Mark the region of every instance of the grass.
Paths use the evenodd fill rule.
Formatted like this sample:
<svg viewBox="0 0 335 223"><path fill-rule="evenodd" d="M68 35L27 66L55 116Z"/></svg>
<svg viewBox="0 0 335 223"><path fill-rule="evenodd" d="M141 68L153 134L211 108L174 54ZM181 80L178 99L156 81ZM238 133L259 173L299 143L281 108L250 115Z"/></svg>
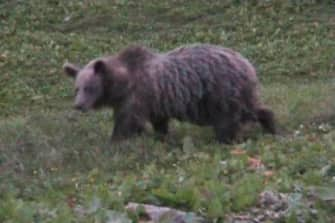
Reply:
<svg viewBox="0 0 335 223"><path fill-rule="evenodd" d="M124 206L127 202L141 202L172 207L199 214L213 222L220 222L233 213L243 213L256 206L259 193L265 190L279 191L290 196L301 195L281 221L290 222L334 222L334 199L324 199L334 197L335 135L334 71L335 43L333 1L251 1L247 3L235 0L219 1L170 1L118 0L52 1L31 0L0 2L0 222L106 222L115 217L125 222L131 218L136 222L136 216L127 215ZM208 42L234 48L249 58L257 66L262 84L262 96L275 112L282 133L275 137L261 134L258 129L249 133L249 139L243 143L230 146L215 143L212 131L185 123L173 122L171 132L166 141L157 140L152 132L117 146L107 145L113 124L111 110L80 114L72 110L73 89L71 81L62 74L62 64L67 60L83 64L96 57L112 53L132 43L137 43L162 50L168 50L181 45L196 42ZM272 176L267 177L263 169L250 169L250 157L261 160L265 169L272 172ZM315 210L305 205L306 201L312 203ZM230 152L239 150L245 151L239 155Z"/></svg>

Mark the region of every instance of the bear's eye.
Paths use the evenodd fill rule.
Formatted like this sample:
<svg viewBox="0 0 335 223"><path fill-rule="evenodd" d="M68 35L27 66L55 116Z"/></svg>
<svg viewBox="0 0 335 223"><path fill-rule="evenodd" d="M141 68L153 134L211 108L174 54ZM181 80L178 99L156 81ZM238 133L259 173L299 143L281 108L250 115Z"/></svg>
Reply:
<svg viewBox="0 0 335 223"><path fill-rule="evenodd" d="M75 88L75 94L77 94L79 90L78 88Z"/></svg>
<svg viewBox="0 0 335 223"><path fill-rule="evenodd" d="M84 89L84 93L85 92L90 94L95 92L95 88L93 87L85 87Z"/></svg>

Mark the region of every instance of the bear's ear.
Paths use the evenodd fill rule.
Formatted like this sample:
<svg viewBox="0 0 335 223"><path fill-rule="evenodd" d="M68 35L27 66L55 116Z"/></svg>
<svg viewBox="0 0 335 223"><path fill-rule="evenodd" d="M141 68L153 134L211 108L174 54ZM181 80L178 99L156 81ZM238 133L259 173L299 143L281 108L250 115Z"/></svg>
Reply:
<svg viewBox="0 0 335 223"><path fill-rule="evenodd" d="M107 70L107 66L105 62L102 60L97 60L94 64L94 73L97 74L102 75L106 74Z"/></svg>
<svg viewBox="0 0 335 223"><path fill-rule="evenodd" d="M76 77L80 69L75 65L69 63L65 63L63 66L63 68L66 74L71 77L73 78L77 78Z"/></svg>

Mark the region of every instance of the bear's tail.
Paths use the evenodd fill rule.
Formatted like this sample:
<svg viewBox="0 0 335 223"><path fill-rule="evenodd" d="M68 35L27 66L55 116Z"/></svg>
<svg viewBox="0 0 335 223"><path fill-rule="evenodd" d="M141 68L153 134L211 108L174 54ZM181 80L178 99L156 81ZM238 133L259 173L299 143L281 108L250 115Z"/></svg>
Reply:
<svg viewBox="0 0 335 223"><path fill-rule="evenodd" d="M258 109L257 110L257 118L261 125L264 130L265 131L272 134L276 134L276 126L275 121L274 114L270 109L266 108L260 108Z"/></svg>

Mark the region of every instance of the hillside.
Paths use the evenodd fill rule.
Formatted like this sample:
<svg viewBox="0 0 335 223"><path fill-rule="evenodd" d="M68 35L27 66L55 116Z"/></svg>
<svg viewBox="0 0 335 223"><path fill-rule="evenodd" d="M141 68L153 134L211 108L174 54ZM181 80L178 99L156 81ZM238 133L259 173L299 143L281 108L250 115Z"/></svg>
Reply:
<svg viewBox="0 0 335 223"><path fill-rule="evenodd" d="M114 217L137 220L138 216L127 215L124 206L129 202L145 203L171 207L202 216L212 222L233 222L234 216L246 216L259 206L259 194L265 191L280 193L287 198L286 212L280 214L282 222L334 222L335 133L335 59L335 1L276 1L198 0L194 1L180 0L167 1L153 0L83 0L46 0L14 1L0 1L0 222L111 222ZM222 45L239 51L255 64L262 86L262 96L267 104L274 110L281 133L274 137L263 134L257 126L247 132L248 140L234 145L221 145L216 143L212 131L186 123L172 122L170 134L164 142L160 140L151 132L120 145L109 146L108 142L113 126L113 113L110 109L82 114L73 110L73 81L63 74L62 65L67 61L83 64L98 56L112 54L131 44L141 44L162 51L170 50L180 45L202 42Z"/></svg>

